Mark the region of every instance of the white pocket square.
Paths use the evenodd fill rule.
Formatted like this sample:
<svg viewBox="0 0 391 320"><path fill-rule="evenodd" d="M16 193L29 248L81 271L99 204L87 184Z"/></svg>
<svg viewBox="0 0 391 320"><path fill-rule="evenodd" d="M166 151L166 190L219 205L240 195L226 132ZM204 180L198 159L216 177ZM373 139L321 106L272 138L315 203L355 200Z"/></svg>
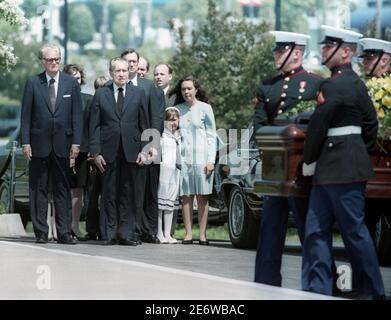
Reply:
<svg viewBox="0 0 391 320"><path fill-rule="evenodd" d="M71 95L63 95L63 98L67 98L72 96Z"/></svg>
<svg viewBox="0 0 391 320"><path fill-rule="evenodd" d="M310 176L314 175L316 167L316 162L314 162L308 165L305 163L303 163L302 172L304 177L305 176Z"/></svg>

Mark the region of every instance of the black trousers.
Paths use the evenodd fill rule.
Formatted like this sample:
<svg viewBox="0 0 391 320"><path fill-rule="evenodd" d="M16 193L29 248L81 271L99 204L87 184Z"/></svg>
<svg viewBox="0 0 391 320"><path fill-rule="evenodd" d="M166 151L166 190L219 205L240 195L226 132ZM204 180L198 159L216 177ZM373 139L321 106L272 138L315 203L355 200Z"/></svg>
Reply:
<svg viewBox="0 0 391 320"><path fill-rule="evenodd" d="M106 228L104 221L100 221L100 218L103 217L100 213L99 204L99 199L101 194L102 186L102 175L98 168L93 164L89 164L88 172L89 170L88 178L86 204L86 232L90 235L97 235L101 237L99 238L105 239L105 235L104 232ZM99 226L102 225L102 228Z"/></svg>
<svg viewBox="0 0 391 320"><path fill-rule="evenodd" d="M111 163L107 163L105 170L102 176L101 214L102 218L100 220L102 229L104 233L104 237L109 240L118 238L136 240L136 224L139 219L136 204L136 198L140 196L137 194L141 171L136 163L127 163L121 146L115 161Z"/></svg>
<svg viewBox="0 0 391 320"><path fill-rule="evenodd" d="M47 157L42 158L32 157L29 166L29 184L30 212L35 235L37 236L43 233L47 235L49 230L47 223L48 205L48 196L49 192L53 192L53 198L55 209L55 220L57 232L59 237L71 231L72 216L71 212L72 208L69 178L69 158L59 158L53 152ZM52 183L49 190L49 182Z"/></svg>
<svg viewBox="0 0 391 320"><path fill-rule="evenodd" d="M140 236L151 236L157 234L158 212L158 199L157 195L158 191L160 168L160 164L153 164L143 167L141 182L142 181L138 187L137 208L140 214L138 222L137 233Z"/></svg>

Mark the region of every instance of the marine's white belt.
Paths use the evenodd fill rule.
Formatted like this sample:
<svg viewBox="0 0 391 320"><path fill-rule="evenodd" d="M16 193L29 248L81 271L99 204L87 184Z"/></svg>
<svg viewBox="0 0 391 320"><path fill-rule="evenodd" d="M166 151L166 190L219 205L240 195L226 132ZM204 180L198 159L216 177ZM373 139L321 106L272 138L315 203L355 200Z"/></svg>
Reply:
<svg viewBox="0 0 391 320"><path fill-rule="evenodd" d="M340 136L354 134L361 134L362 130L361 131L361 127L357 126L346 126L342 127L332 128L328 129L327 136Z"/></svg>

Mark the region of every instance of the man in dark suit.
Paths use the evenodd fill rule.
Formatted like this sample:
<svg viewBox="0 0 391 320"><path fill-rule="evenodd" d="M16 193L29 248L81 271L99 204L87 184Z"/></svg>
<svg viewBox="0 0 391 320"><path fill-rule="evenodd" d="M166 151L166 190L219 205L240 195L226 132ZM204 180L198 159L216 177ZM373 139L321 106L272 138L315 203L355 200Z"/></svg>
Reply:
<svg viewBox="0 0 391 320"><path fill-rule="evenodd" d="M281 74L262 82L256 92L257 103L255 108L254 125L254 132L264 125L279 125L278 118L288 119L287 114L302 101L315 100L322 79L318 76L310 73L303 69L302 64L305 47L310 36L295 33L279 31L270 31L275 38L275 48L273 49L276 68ZM304 198L290 197L265 196L255 264L255 274L254 281L275 286L281 286L282 282L281 269L281 264L285 241L289 211L293 213L301 243L304 239L304 230L305 218L308 206L308 200Z"/></svg>
<svg viewBox="0 0 391 320"><path fill-rule="evenodd" d="M173 75L172 74L172 69L170 65L164 63L160 63L155 66L154 71L154 81L156 86L161 89L164 93L165 103L165 107L175 106L174 105L176 97L176 95L174 94L170 96L169 95L171 87L170 88L170 83L172 79Z"/></svg>
<svg viewBox="0 0 391 320"><path fill-rule="evenodd" d="M376 113L364 83L353 70L351 64L359 39L362 35L352 31L322 25L323 36L322 61L331 71L331 77L322 84L318 98L318 105L310 120L307 131L304 152L303 175L309 176L313 175L313 185L310 197L309 208L305 228L305 238L303 250L302 290L332 295L332 225L337 221L353 271L354 286L363 298L384 298L384 289L374 245L364 221L364 208L365 202L364 193L366 182L374 175L368 152L376 140L378 126Z"/></svg>
<svg viewBox="0 0 391 320"><path fill-rule="evenodd" d="M143 144L141 140L142 132L149 128L147 107L143 90L128 83L128 62L122 58L115 58L110 61L110 73L113 79L111 84L97 90L94 97L91 109L90 132L90 153L94 156L96 165L103 174L102 189L101 212L105 217L105 222L103 234L107 237L104 245L111 245L116 244L133 246L138 245L136 230L139 212L136 205L139 194L138 187L142 181L140 166L144 164L147 155L142 152Z"/></svg>
<svg viewBox="0 0 391 320"><path fill-rule="evenodd" d="M144 184L139 184L138 209L142 212L139 224L139 232L142 241L152 243L160 243L156 236L157 232L158 212L158 202L157 195L159 180L159 173L160 165L156 163L152 163L143 168L144 180ZM141 87L145 93L147 103L149 120L151 128L156 130L153 135L152 142L156 144L150 151L155 157L159 146L160 134L163 130L164 125L163 116L165 108L164 95L163 91L155 87L153 81L143 78L138 77L137 73L138 67L139 55L134 49L126 49L121 55L124 59L128 61L129 67L129 80L133 85Z"/></svg>
<svg viewBox="0 0 391 320"><path fill-rule="evenodd" d="M46 221L47 217L48 204L49 182L51 183L56 214L56 226L59 244L76 244L71 235L71 199L69 179L69 158L74 159L78 156L82 137L82 106L80 90L77 80L59 71L61 56L59 47L51 45L44 45L39 52L39 57L45 70L44 72L28 79L25 88L22 105L21 122L21 136L24 156L30 161L29 167L30 177L29 181L30 211L37 243L46 243L48 239L48 226Z"/></svg>

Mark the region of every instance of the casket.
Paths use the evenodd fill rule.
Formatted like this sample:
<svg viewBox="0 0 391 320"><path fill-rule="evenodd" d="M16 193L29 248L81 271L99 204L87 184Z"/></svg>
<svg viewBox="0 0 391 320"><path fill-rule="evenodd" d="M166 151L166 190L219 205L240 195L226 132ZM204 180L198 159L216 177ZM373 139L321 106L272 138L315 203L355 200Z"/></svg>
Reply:
<svg viewBox="0 0 391 320"><path fill-rule="evenodd" d="M291 124L283 127L271 126L266 126L259 129L256 134L257 145L262 159L262 168L261 175L255 183L255 192L265 195L286 196L295 196L304 197L309 195L311 184L311 178L302 176L302 167L305 136L305 126L297 124ZM368 182L366 190L366 198L391 199L391 140L379 142L370 156L375 172L375 177Z"/></svg>

